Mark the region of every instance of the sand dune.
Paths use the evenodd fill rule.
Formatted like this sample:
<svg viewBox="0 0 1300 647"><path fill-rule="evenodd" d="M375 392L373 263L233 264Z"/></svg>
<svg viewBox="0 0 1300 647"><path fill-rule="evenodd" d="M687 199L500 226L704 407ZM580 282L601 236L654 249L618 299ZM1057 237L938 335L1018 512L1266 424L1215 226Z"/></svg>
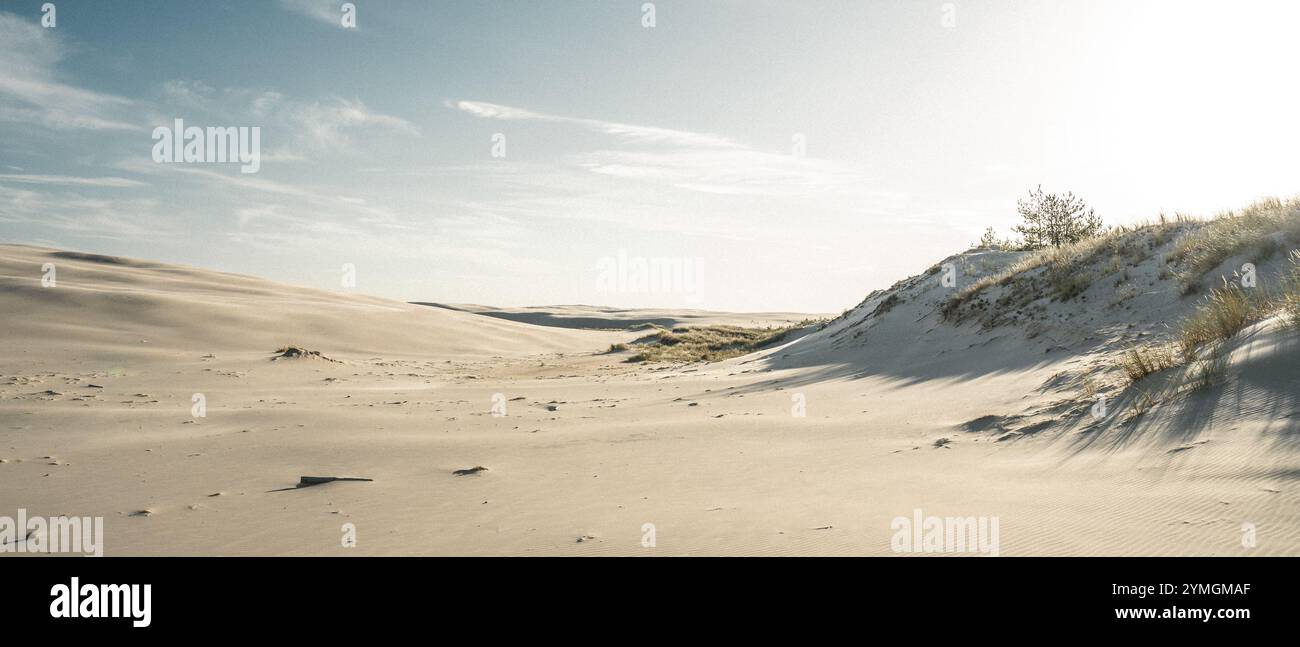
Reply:
<svg viewBox="0 0 1300 647"><path fill-rule="evenodd" d="M0 509L106 517L106 554L467 555L894 554L892 522L920 510L926 515L998 518L1001 555L1300 555L1300 476L1295 333L1272 320L1255 325L1236 342L1222 388L1168 398L1133 425L1118 417L1096 425L1078 382L1113 353L1113 341L1147 331L1094 301L1064 301L1017 321L986 325L974 311L961 323L944 322L942 308L951 293L932 272L901 282L819 329L780 347L714 364L635 365L603 350L640 333L537 326L459 311L279 285L253 278L131 260L76 256L46 249L0 246L0 308L6 315L0 369ZM1005 269L1019 254L977 251L950 258L970 280ZM275 348L292 343L329 357L270 361ZM42 288L40 267L48 261L58 265L58 286ZM1117 411L1130 405L1128 388L1107 390ZM1256 547L1242 546L1242 524L1258 528ZM355 548L340 543L344 523L356 527ZM304 476L373 479L299 484ZM196 393L207 410L194 416Z"/></svg>
<svg viewBox="0 0 1300 647"><path fill-rule="evenodd" d="M5 293L5 303L16 316L9 323L14 338L65 346L87 346L117 350L142 348L205 352L223 350L263 353L290 342L312 348L325 347L337 353L370 354L398 353L407 356L470 356L524 354L586 347L591 336L567 330L544 330L448 310L435 309L343 292L330 292L280 285L256 278L113 257L24 246L0 245L0 277ZM55 264L56 288L41 287L42 265Z"/></svg>

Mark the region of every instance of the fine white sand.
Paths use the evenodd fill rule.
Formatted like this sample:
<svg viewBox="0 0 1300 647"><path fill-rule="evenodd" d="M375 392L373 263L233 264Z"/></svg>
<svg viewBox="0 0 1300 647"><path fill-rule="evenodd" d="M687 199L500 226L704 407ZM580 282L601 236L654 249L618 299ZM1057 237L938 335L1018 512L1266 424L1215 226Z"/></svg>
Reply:
<svg viewBox="0 0 1300 647"><path fill-rule="evenodd" d="M642 366L606 349L643 333L534 325L460 311L280 285L258 279L143 261L78 255L25 246L0 246L0 307L4 322L0 373L0 514L104 516L107 555L830 555L891 555L891 519L913 515L998 517L1001 555L1298 555L1300 545L1300 341L1275 320L1256 325L1235 339L1224 385L1181 396L1170 395L1140 417L1129 419L1130 390L1112 387L1109 416L1094 420L1077 381L1105 359L1099 344L1157 328L1167 321L1087 301L1035 316L1034 323L989 328L941 322L936 311L946 289L931 274L895 286L901 301L879 309L888 293L877 294L839 320L782 347L714 364ZM971 280L1015 259L997 254L954 257ZM328 358L270 359L285 344L316 350ZM374 478L291 489L303 475ZM57 286L41 287L41 265L57 265ZM356 547L342 547L342 525L355 524ZM1254 524L1256 546L1242 546L1242 524ZM191 415L195 393L206 401L206 417ZM655 547L642 546L646 523L655 525ZM623 315L611 315L609 328L625 327Z"/></svg>

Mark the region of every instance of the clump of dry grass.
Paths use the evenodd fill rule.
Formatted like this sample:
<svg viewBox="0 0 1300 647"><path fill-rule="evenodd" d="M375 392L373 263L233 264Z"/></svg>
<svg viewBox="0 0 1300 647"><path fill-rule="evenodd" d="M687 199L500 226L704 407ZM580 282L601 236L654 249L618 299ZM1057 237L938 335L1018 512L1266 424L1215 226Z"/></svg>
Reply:
<svg viewBox="0 0 1300 647"><path fill-rule="evenodd" d="M867 317L877 317L885 315L897 305L903 302L903 298L899 297L897 292L893 292L880 302L872 312Z"/></svg>
<svg viewBox="0 0 1300 647"><path fill-rule="evenodd" d="M1300 327L1300 250L1293 250L1289 255L1292 265L1291 273L1282 283L1282 287L1276 301L1279 308L1285 316L1288 323L1293 326Z"/></svg>
<svg viewBox="0 0 1300 647"><path fill-rule="evenodd" d="M1192 380L1190 384L1192 390L1201 390L1209 388L1221 381L1226 372L1228 360L1227 356L1215 352L1208 358L1198 361L1191 371Z"/></svg>
<svg viewBox="0 0 1300 647"><path fill-rule="evenodd" d="M1130 419L1136 418L1142 416L1156 404L1155 398L1149 393L1145 391L1140 391L1136 396L1132 405L1132 411Z"/></svg>
<svg viewBox="0 0 1300 647"><path fill-rule="evenodd" d="M1170 344L1159 345L1133 346L1126 350L1120 359L1119 365L1130 382L1136 382L1147 376L1183 364L1180 356Z"/></svg>
<svg viewBox="0 0 1300 647"><path fill-rule="evenodd" d="M1055 298L1061 301L1068 301L1078 296L1084 292L1092 285L1093 275L1089 272L1075 272L1065 267L1054 267L1046 274L1051 285Z"/></svg>
<svg viewBox="0 0 1300 647"><path fill-rule="evenodd" d="M629 358L627 362L693 362L700 361L713 362L744 355L780 341L790 332L804 326L799 325L777 328L751 328L718 325L720 326L680 327L670 330L663 330L642 340L640 352Z"/></svg>
<svg viewBox="0 0 1300 647"><path fill-rule="evenodd" d="M1116 285L1115 294L1108 305L1115 307L1124 304L1124 303L1137 297L1139 293L1137 286L1130 283L1126 284L1122 281Z"/></svg>
<svg viewBox="0 0 1300 647"><path fill-rule="evenodd" d="M1203 303L1183 322L1178 336L1183 356L1189 360L1193 359L1198 349L1206 344L1230 339L1252 322L1271 309L1266 299L1257 298L1254 293L1229 283L1225 279L1223 287L1214 289Z"/></svg>

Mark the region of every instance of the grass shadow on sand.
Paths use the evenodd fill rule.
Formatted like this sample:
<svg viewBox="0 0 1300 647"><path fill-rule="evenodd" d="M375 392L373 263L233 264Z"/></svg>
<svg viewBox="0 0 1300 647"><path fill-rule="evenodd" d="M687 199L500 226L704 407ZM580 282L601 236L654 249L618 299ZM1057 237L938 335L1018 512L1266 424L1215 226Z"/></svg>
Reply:
<svg viewBox="0 0 1300 647"><path fill-rule="evenodd" d="M1237 355L1223 377L1202 388L1188 386L1195 382L1194 367L1181 367L1142 379L1125 389L1110 404L1107 418L1095 423L1088 415L1063 425L1064 430L1074 432L1069 441L1072 455L1098 451L1113 453L1148 443L1153 452L1176 453L1213 437L1212 432L1219 429L1230 430L1238 417L1271 421L1263 433L1282 450L1300 449L1300 372L1293 363L1300 352L1300 336L1292 332L1276 336L1276 342L1255 350L1255 354ZM1237 340L1239 347L1252 341L1260 333L1254 332ZM1299 472L1288 478L1300 477Z"/></svg>

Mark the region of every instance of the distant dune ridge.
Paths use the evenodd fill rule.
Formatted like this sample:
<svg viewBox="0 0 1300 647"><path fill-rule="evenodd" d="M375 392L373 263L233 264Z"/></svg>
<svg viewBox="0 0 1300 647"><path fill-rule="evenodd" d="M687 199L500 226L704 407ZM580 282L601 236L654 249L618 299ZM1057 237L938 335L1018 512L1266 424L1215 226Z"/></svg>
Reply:
<svg viewBox="0 0 1300 647"><path fill-rule="evenodd" d="M579 305L544 306L513 308L504 308L470 304L450 304L417 302L417 304L443 308L538 325L582 329L624 329L648 325L670 328L682 326L726 325L752 327L780 327L795 324L810 318L829 316L782 312L760 313L736 313L695 310L634 309Z"/></svg>
<svg viewBox="0 0 1300 647"><path fill-rule="evenodd" d="M105 554L861 554L896 555L891 522L925 516L993 519L1000 555L1300 555L1300 338L1293 313L1300 212L1294 201L1266 201L1215 221L1176 219L1123 228L1060 250L1025 253L976 248L950 257L773 347L722 362L630 364L609 348L641 338L637 324L785 326L804 315L650 311L574 306L512 309L408 304L163 264L15 245L0 246L0 301L6 340L0 354L0 510L106 517ZM374 480L295 487L303 474L346 475ZM323 356L335 361L271 361L277 350L294 358ZM355 547L339 542L342 524L355 526ZM57 285L41 286L46 263L57 267Z"/></svg>

